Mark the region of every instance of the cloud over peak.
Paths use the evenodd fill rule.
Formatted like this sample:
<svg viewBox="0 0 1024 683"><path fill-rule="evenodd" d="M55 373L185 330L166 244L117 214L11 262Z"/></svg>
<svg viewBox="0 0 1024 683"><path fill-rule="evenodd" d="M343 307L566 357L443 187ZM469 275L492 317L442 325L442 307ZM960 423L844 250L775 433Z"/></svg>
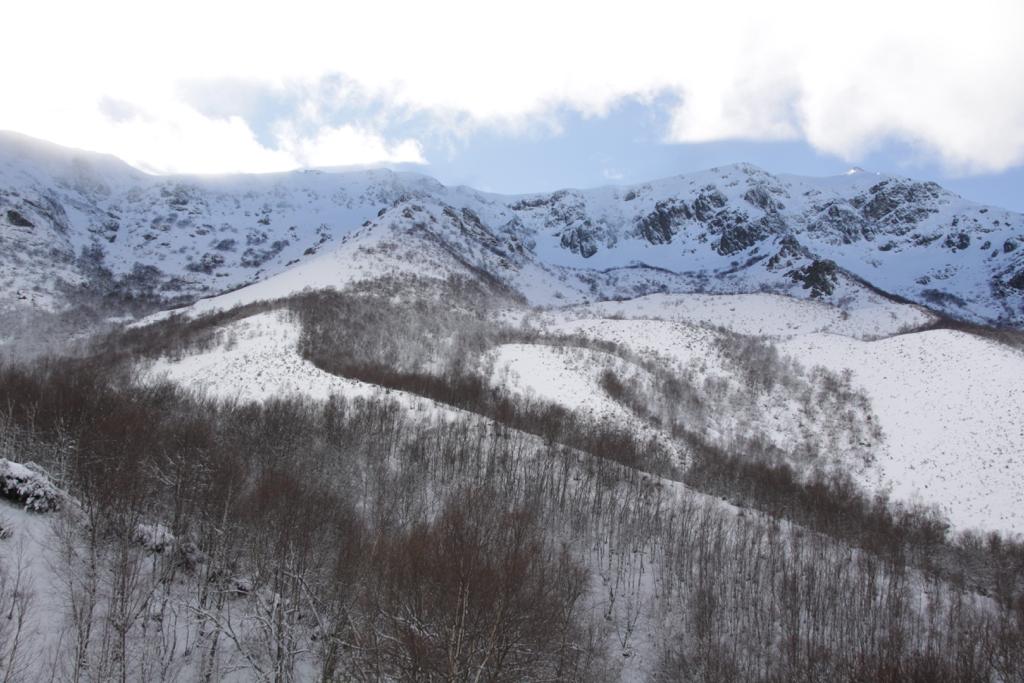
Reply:
<svg viewBox="0 0 1024 683"><path fill-rule="evenodd" d="M158 13L131 2L19 3L8 10L8 25L20 27L0 43L0 57L7 65L0 78L7 103L0 110L0 127L116 154L150 169L179 171L278 170L290 167L425 161L421 143L391 125L405 117L422 114L453 128L496 126L511 135L563 108L598 117L626 98L670 107L662 137L669 142L702 142L726 139L807 141L816 148L853 161L892 138L959 171L998 171L1024 162L1024 43L1016 36L1024 22L1024 4L1014 0L977 0L968 7L948 2L780 2L660 3L641 0L628 4L523 2L363 3L331 6L300 0L286 4L178 2ZM250 83L255 90L310 93L301 108L264 106L254 119L251 103L230 89L205 111L184 94L186 84L207 83L206 99L217 98L217 83ZM328 95L316 85L333 78L346 84ZM373 112L350 109L353 102L376 102Z"/></svg>

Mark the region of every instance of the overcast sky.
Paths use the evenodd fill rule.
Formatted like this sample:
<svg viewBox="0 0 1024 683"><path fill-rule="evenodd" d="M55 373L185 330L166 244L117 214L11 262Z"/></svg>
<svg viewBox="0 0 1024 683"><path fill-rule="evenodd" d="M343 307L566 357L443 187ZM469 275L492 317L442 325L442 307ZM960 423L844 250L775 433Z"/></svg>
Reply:
<svg viewBox="0 0 1024 683"><path fill-rule="evenodd" d="M6 5L0 52L0 127L71 146L112 153L149 172L262 172L300 167L384 164L414 167L443 181L498 191L515 192L638 181L735 161L749 161L774 172L823 175L858 165L871 170L935 179L971 198L1024 210L1024 3L1019 0L806 2L487 2L331 3L329 8L310 2L51 2L37 0Z"/></svg>

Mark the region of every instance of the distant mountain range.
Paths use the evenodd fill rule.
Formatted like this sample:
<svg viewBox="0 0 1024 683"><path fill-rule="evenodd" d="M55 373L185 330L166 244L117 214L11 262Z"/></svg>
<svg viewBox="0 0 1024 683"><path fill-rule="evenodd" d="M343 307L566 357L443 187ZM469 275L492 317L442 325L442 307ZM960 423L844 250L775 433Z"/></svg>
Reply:
<svg viewBox="0 0 1024 683"><path fill-rule="evenodd" d="M443 185L424 175L377 170L220 176L150 176L112 157L76 151L5 132L0 142L0 308L29 307L58 310L82 295L144 299L171 306L240 289L224 301L271 298L309 287L337 286L383 274L404 272L440 277L458 273L514 290L534 304L552 304L633 297L654 292L776 292L844 304L865 295L905 299L952 317L990 324L1024 327L1024 215L967 201L935 184L855 170L837 177L813 178L771 174L745 163L633 185L511 196Z"/></svg>

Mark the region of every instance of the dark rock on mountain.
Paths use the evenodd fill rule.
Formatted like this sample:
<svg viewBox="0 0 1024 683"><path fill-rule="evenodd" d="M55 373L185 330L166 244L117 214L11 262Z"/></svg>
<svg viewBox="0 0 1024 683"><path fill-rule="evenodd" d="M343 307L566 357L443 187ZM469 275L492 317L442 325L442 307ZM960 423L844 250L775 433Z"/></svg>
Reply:
<svg viewBox="0 0 1024 683"><path fill-rule="evenodd" d="M809 290L812 298L820 298L832 294L837 283L837 267L834 261L827 260L816 260L807 265L790 271L785 274L794 281L801 284L803 288Z"/></svg>

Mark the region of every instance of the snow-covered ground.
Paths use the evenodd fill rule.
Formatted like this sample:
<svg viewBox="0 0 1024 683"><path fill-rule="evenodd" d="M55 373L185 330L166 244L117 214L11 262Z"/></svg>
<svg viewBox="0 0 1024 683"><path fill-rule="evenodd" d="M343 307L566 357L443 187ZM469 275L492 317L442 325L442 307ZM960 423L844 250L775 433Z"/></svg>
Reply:
<svg viewBox="0 0 1024 683"><path fill-rule="evenodd" d="M54 515L31 512L21 505L0 499L0 522L10 535L0 542L0 571L6 572L7 590L14 588L20 570L21 580L18 589L26 603L26 616L21 639L24 647L30 647L31 651L23 653L18 659L21 671L11 672L14 676L11 680L44 680L46 676L42 666L52 658L57 646L57 640L68 632L63 616L66 606L66 587L59 572L59 560L57 556L57 539L53 528ZM9 603L5 606L10 614L15 614L16 605ZM5 655L8 651L9 643L4 643Z"/></svg>
<svg viewBox="0 0 1024 683"><path fill-rule="evenodd" d="M350 400L369 399L393 401L428 418L448 419L463 412L418 396L339 376L323 371L298 354L300 328L287 311L279 310L262 313L228 324L221 329L218 344L210 349L176 358L162 357L142 369L142 381L168 380L208 397L226 401L260 402L275 398L302 397L323 401L333 396Z"/></svg>
<svg viewBox="0 0 1024 683"><path fill-rule="evenodd" d="M681 367L693 363L699 364L703 372L721 375L726 372L714 351L714 346L717 336L714 331L703 326L668 320L635 318L577 317L570 315L555 314L547 317L545 329L554 334L580 335L592 339L615 343L643 357L668 359Z"/></svg>
<svg viewBox="0 0 1024 683"><path fill-rule="evenodd" d="M938 505L958 529L974 528L1024 534L1024 354L994 342L961 332L937 330L867 342L834 335L813 334L782 341L779 348L809 365L818 364L837 370L850 369L856 382L870 398L885 436L872 469L862 479L873 488L890 490L895 499Z"/></svg>
<svg viewBox="0 0 1024 683"><path fill-rule="evenodd" d="M326 373L299 356L297 349L300 331L298 324L290 320L286 311L272 311L255 315L225 326L220 332L221 343L209 350L175 359L163 357L152 363L145 374L148 379L166 379L211 397L224 400L255 401L292 396L303 396L323 400L335 395L350 399L375 397L380 391L379 387Z"/></svg>
<svg viewBox="0 0 1024 683"><path fill-rule="evenodd" d="M842 308L821 302L763 293L723 295L699 294L654 294L625 301L607 301L574 308L570 310L597 317L617 317L676 321L711 327L721 326L739 334L778 337L824 332L863 339L886 336L923 326L934 320L935 316L920 307L896 303L874 294L862 292L856 300L845 302Z"/></svg>
<svg viewBox="0 0 1024 683"><path fill-rule="evenodd" d="M636 355L703 376L736 381L717 348L719 324L738 332L755 330L806 366L821 365L836 371L850 370L857 386L868 394L885 436L868 468L854 470L860 481L874 490L888 489L896 500L939 505L957 528L1024 532L1024 386L1024 353L971 335L945 330L910 333L869 341L881 330L894 331L923 322L914 307L876 308L856 325L832 307L767 295L656 297L629 303L605 303L526 315L551 334L573 334L618 343ZM430 417L462 414L427 400L323 372L298 355L299 325L286 310L262 313L224 325L211 349L150 362L143 370L144 380L167 379L221 400L260 401L279 396L388 398ZM643 382L648 371L618 356L583 347L503 343L485 357L493 382L521 394L556 403L600 421L626 426L676 449L667 437L612 399L601 387L601 375L606 368ZM646 680L651 674L665 621L679 617L650 608L660 599L656 574L642 575L637 589L623 587L615 602L604 602L612 581L600 565L593 567L593 610L610 609L612 624L623 624L639 603L646 605L623 661L622 680ZM813 419L796 411L797 404L769 394L750 427L783 446L801 424L813 429ZM44 518L0 505L16 532L7 549L24 537L32 564L48 561L53 552L45 547L50 533ZM46 572L36 574L35 589L43 603L33 630L55 632L63 605L45 603L59 593L46 587L57 576ZM720 501L695 493L677 482L657 482L667 505L686 497L736 512Z"/></svg>
<svg viewBox="0 0 1024 683"><path fill-rule="evenodd" d="M482 272L512 286L535 304L552 305L661 289L680 291L705 276L705 291L749 291L788 284L785 264L772 271L763 265L780 246L775 233L734 253L712 248L722 236L681 210L722 198L720 208L756 220L782 214L805 246L886 288L922 300L922 287L933 286L969 300L962 313L992 318L1011 304L992 298L992 274L1005 280L1020 267L1021 216L972 204L928 186L866 174L816 180L770 175L751 167L735 166L634 186L508 198L443 186L424 176L371 171L343 175L317 172L230 178L150 178L113 160L57 153L30 163L8 151L0 161L3 201L1 240L8 270L0 280L0 292L37 307L58 307L56 280L77 285L84 281L75 260L85 250L103 246L102 262L131 289L159 276L179 278L183 294L230 292L194 304L191 314L388 276L444 277ZM776 390L735 408L742 381L720 352L721 329L766 339L804 365L850 373L880 422L881 442L830 444L820 452L846 466L869 490L890 492L894 500L938 506L956 528L1024 532L1024 354L976 336L944 330L913 333L936 319L921 307L895 303L846 278L826 303L768 294L656 294L624 301L605 301L525 315L552 334L575 334L610 342L683 373L698 386L717 386L722 395L700 424L710 440L758 437L783 450L809 439L828 444L826 411ZM430 420L467 415L423 398L323 372L298 354L299 326L285 311L272 311L227 324L212 348L144 364L143 381L166 379L218 400L245 402L292 396L390 399ZM605 368L643 384L648 371L617 356L585 348L505 343L486 357L495 384L657 440L685 460L678 444L607 394L600 381ZM48 519L0 502L0 516L15 532L2 548L7 566L21 547L30 562L40 606L31 629L58 635L56 575L43 565L53 557ZM928 195L923 200L892 200L925 213L924 219L899 219L898 210L867 220L857 204L901 193ZM624 666L640 680L649 676L660 624L640 620L640 646ZM641 235L640 226L654 215L664 218L676 232L662 243ZM676 482L656 482L670 500L688 495L718 506ZM145 527L148 544L158 543L164 534L158 524ZM658 600L652 574L641 592ZM829 225L833 208L844 214L843 224ZM24 479L20 464L6 470ZM636 267L639 262L674 272Z"/></svg>
<svg viewBox="0 0 1024 683"><path fill-rule="evenodd" d="M616 344L642 358L657 361L696 388L701 396L702 410L686 419L688 428L698 432L706 441L728 448L739 442L763 441L799 460L805 460L807 448L817 453L816 462L824 466L836 465L851 471L859 471L867 461L876 439L863 416L854 408L855 422L846 422L826 405L808 403L803 396L782 385L776 385L766 391L750 391L735 367L722 355L722 333L702 325L667 320L600 318L596 317L576 318L574 313L558 312L547 316L545 329L554 334L570 334ZM770 297L768 303L790 301L780 297ZM716 384L712 394L708 393L708 382Z"/></svg>
<svg viewBox="0 0 1024 683"><path fill-rule="evenodd" d="M614 400L601 386L601 376L607 370L627 375L634 381L645 381L645 371L613 355L584 348L521 344L504 344L493 350L485 360L493 368L492 381L516 393L561 406L594 421L628 429L645 441L653 439L674 454L677 463L685 465L685 457L669 436L649 425L624 406Z"/></svg>

